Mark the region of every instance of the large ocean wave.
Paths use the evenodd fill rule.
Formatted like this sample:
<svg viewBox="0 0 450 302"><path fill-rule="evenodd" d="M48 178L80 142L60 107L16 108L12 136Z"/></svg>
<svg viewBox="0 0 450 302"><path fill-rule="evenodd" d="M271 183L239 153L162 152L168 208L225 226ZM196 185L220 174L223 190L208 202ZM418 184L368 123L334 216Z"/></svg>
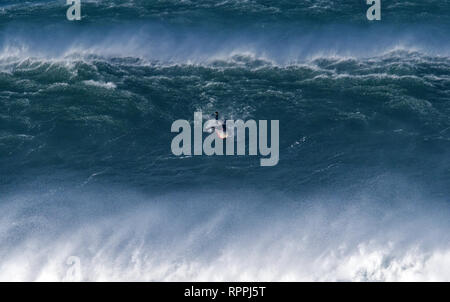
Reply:
<svg viewBox="0 0 450 302"><path fill-rule="evenodd" d="M390 1L384 4L381 23L366 22L364 1L229 1L83 1L83 21L71 23L65 19L65 1L1 1L0 15L0 280L67 280L68 260L72 255L80 259L82 271L81 280L233 281L352 280L450 280L449 212L450 180L450 95L449 19L450 1ZM207 119L216 111L230 119L280 120L280 163L268 170L259 166L259 157L175 157L170 150L172 122L178 119L192 120L194 112L201 111Z"/></svg>

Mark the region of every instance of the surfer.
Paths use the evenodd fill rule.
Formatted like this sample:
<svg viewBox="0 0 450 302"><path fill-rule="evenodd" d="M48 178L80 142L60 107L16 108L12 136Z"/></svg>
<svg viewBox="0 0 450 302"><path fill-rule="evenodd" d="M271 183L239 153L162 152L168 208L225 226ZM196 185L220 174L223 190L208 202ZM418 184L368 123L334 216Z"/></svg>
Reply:
<svg viewBox="0 0 450 302"><path fill-rule="evenodd" d="M225 135L226 133L226 120L224 120L222 124L222 130ZM215 120L218 121L219 119L219 114L216 110L215 115Z"/></svg>
<svg viewBox="0 0 450 302"><path fill-rule="evenodd" d="M226 121L225 119L222 125L222 130L225 135L226 135L226 129L227 131L226 126Z"/></svg>
<svg viewBox="0 0 450 302"><path fill-rule="evenodd" d="M227 130L227 124L225 119L222 121L219 120L219 114L216 110L215 115L215 119L216 123L213 127L215 130L218 136L222 139L224 139L228 137Z"/></svg>

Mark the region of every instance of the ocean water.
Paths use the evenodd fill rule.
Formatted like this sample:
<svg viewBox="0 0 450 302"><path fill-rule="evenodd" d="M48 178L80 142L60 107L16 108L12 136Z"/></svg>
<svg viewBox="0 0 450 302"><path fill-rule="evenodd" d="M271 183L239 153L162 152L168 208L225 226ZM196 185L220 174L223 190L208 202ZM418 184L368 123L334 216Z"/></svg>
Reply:
<svg viewBox="0 0 450 302"><path fill-rule="evenodd" d="M82 1L82 21L67 22L65 1L0 1L0 281L13 281L450 281L450 0L382 1L382 21L367 22L365 1L173 0ZM192 122L196 110L211 118L216 110L229 119L280 120L280 161L275 167L260 167L258 156L175 157L171 151L171 123L181 118Z"/></svg>

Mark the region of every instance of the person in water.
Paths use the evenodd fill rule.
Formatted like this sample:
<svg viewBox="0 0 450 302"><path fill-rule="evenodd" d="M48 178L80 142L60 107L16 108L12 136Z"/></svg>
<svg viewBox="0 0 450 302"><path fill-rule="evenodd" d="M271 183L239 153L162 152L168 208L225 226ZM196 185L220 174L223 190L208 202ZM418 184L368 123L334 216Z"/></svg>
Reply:
<svg viewBox="0 0 450 302"><path fill-rule="evenodd" d="M226 121L225 119L222 125L222 129L225 134L226 132ZM219 113L217 112L215 112L215 118L217 122L219 119Z"/></svg>

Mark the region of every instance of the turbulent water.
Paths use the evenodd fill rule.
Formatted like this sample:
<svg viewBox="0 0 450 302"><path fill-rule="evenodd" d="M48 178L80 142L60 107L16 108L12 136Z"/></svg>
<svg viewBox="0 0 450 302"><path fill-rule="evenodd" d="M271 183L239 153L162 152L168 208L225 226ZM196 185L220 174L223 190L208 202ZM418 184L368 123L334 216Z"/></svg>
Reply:
<svg viewBox="0 0 450 302"><path fill-rule="evenodd" d="M0 1L0 280L18 280L289 281L383 280L396 281L450 281L450 0L382 1L382 21L370 22L366 19L367 1L224 0L82 1L82 21L67 22L65 1ZM174 156L171 151L171 124L178 119L192 120L196 110L211 118L215 110L231 119L280 120L280 161L276 167L261 167L255 156Z"/></svg>

